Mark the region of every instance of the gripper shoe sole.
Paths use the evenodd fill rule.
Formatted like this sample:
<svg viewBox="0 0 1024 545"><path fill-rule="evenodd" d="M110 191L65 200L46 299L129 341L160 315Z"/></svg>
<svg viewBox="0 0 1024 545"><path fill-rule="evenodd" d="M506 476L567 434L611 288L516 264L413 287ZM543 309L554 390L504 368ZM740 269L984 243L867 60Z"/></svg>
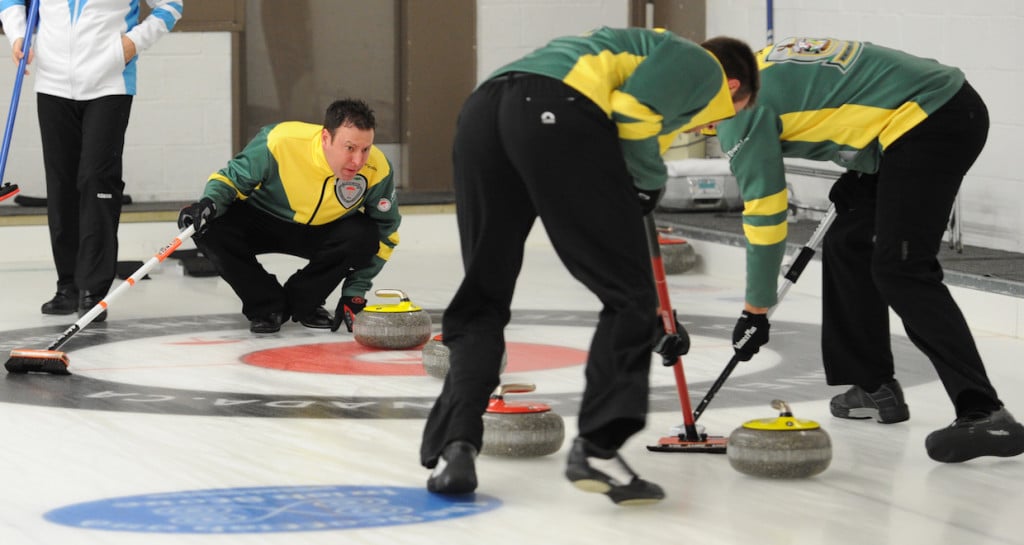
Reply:
<svg viewBox="0 0 1024 545"><path fill-rule="evenodd" d="M658 485L641 479L616 452L597 448L586 440L578 437L571 448L565 474L568 480L578 489L587 492L604 494L616 504L628 506L649 504L662 500L665 496L663 491ZM592 466L590 460L592 459L599 465L604 464L615 473L625 476L625 478L616 478Z"/></svg>
<svg viewBox="0 0 1024 545"><path fill-rule="evenodd" d="M909 409L904 400L901 388L896 380L883 385L875 392L870 393L858 386L854 386L842 394L833 397L830 402L830 410L832 415L838 418L851 419L873 419L880 423L887 424L902 422L909 419Z"/></svg>
<svg viewBox="0 0 1024 545"><path fill-rule="evenodd" d="M603 480L591 478L585 478L571 482L575 487L586 492L604 494L610 498L616 505L630 506L645 505L655 503L664 499L664 493L659 486L642 479L636 478L627 485L613 485Z"/></svg>
<svg viewBox="0 0 1024 545"><path fill-rule="evenodd" d="M938 462L951 463L959 463L983 456L1012 457L1024 453L1024 426L1016 421L1004 407L988 415L966 416L957 419L949 426L933 432L927 436L925 444L929 457Z"/></svg>

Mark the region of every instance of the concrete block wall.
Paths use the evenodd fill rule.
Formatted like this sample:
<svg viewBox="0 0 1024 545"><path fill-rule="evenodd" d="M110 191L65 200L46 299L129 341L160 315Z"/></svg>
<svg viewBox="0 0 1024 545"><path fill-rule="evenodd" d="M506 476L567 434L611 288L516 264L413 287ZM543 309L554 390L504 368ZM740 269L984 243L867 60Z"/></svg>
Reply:
<svg viewBox="0 0 1024 545"><path fill-rule="evenodd" d="M564 35L580 34L595 27L604 26L622 27L628 25L629 0L478 0L477 38L478 42L478 82L498 68L526 54L556 37Z"/></svg>
<svg viewBox="0 0 1024 545"><path fill-rule="evenodd" d="M1024 252L1024 175L1015 157L1024 138L1024 112L1017 94L1024 85L1024 67L1015 61L1013 40L1024 31L1024 1L1001 0L967 3L951 0L775 0L775 37L793 34L828 35L879 42L961 67L988 103L993 121L988 144L962 189L964 241L968 244ZM195 197L209 173L221 167L231 154L230 34L226 33L171 33L143 54L139 63L139 91L132 114L125 153L125 178L128 192L137 200L187 200ZM628 23L628 0L478 0L478 79L559 35L579 33L599 25L624 26ZM41 155L31 74L24 82L4 181L18 183L25 195L42 196L44 192ZM734 35L756 46L765 43L765 0L708 0L708 33ZM11 90L15 68L0 68L0 90ZM0 104L8 104L9 94L2 94ZM6 121L7 112L2 109L0 119Z"/></svg>
<svg viewBox="0 0 1024 545"><path fill-rule="evenodd" d="M966 178L961 190L963 239L965 244L1019 252L1024 251L1024 172L1018 159L1024 135L1024 113L1019 94L1024 85L1024 68L1014 54L1017 39L1024 33L1024 3L1017 0L993 0L981 2L945 0L774 0L774 35L776 40L795 35L834 37L874 42L959 67L986 101L990 111L991 127L986 148ZM747 41L756 48L766 44L766 0L708 0L707 30L709 35L730 35Z"/></svg>
<svg viewBox="0 0 1024 545"><path fill-rule="evenodd" d="M137 201L189 200L198 195L208 175L223 165L233 152L231 142L230 34L225 32L170 33L142 54L139 61L139 91L135 99L125 147L125 169L126 191ZM479 0L478 40L480 44L478 70L481 79L499 66L528 52L556 36L580 33L596 26L626 26L628 17L628 0ZM24 195L45 196L45 187L32 74L23 83L6 173L3 180L18 184ZM13 64L4 69L0 63L0 91L13 89L15 72ZM9 104L10 94L0 94L0 104ZM0 121L6 123L7 111L5 107L0 113ZM6 40L1 40L0 51L6 53ZM9 200L0 206L14 206Z"/></svg>
<svg viewBox="0 0 1024 545"><path fill-rule="evenodd" d="M138 64L138 93L134 99L124 153L124 178L127 192L135 201L168 201L193 199L199 194L209 174L222 166L231 155L231 59L230 34L225 32L202 32L198 33L170 33L141 55ZM23 80L4 181L17 184L25 196L45 196L45 184L32 69L30 64L30 73ZM15 77L16 65L0 62L0 104L4 105L0 120L6 124ZM0 39L0 52L10 51L5 37ZM12 199L1 206L13 206Z"/></svg>

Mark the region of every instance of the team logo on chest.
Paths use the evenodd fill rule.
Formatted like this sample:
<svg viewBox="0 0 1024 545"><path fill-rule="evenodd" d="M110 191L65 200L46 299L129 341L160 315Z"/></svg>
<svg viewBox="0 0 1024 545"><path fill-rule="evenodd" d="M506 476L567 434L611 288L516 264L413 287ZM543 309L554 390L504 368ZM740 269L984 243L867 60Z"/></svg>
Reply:
<svg viewBox="0 0 1024 545"><path fill-rule="evenodd" d="M336 179L335 184L335 193L338 200L346 209L351 208L362 199L367 189L368 183L366 178L361 174L357 174L353 179L348 181Z"/></svg>

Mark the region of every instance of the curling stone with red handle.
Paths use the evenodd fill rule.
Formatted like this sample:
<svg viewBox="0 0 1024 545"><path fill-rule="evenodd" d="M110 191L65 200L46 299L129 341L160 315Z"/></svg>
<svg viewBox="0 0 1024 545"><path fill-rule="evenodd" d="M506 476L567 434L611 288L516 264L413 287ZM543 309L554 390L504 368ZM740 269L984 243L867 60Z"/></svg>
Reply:
<svg viewBox="0 0 1024 545"><path fill-rule="evenodd" d="M676 235L670 235L658 232L658 240L664 267L666 274L678 274L686 272L694 268L697 262L697 256L693 247L686 239Z"/></svg>
<svg viewBox="0 0 1024 545"><path fill-rule="evenodd" d="M513 393L527 393L535 390L534 384L507 384L499 386L491 398L483 418L484 430L481 454L509 457L534 457L547 455L558 451L562 446L565 435L565 427L562 417L552 411L548 405L536 402L506 402L505 395Z"/></svg>

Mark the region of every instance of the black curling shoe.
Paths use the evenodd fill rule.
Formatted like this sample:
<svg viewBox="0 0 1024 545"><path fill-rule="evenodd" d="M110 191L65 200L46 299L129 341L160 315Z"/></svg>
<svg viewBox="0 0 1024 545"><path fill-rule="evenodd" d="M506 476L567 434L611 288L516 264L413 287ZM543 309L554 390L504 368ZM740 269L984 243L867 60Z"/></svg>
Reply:
<svg viewBox="0 0 1024 545"><path fill-rule="evenodd" d="M478 451L468 441L457 440L450 443L443 449L440 457L434 469L427 482L427 491L443 494L465 494L472 493L477 488L477 479L475 471L475 458Z"/></svg>
<svg viewBox="0 0 1024 545"><path fill-rule="evenodd" d="M59 288L52 299L44 303L41 307L42 314L53 315L65 315L75 313L78 309L78 292L73 288Z"/></svg>
<svg viewBox="0 0 1024 545"><path fill-rule="evenodd" d="M660 486L640 478L615 451L610 451L597 447L582 437L577 437L574 442L569 454L565 475L572 484L583 491L606 494L617 505L640 505L654 503L663 499L665 495Z"/></svg>
<svg viewBox="0 0 1024 545"><path fill-rule="evenodd" d="M926 449L929 457L938 462L957 463L983 456L1012 457L1024 453L1024 426L1016 421L1004 407L990 413L969 413L956 419L951 425L931 433L926 438Z"/></svg>
<svg viewBox="0 0 1024 545"><path fill-rule="evenodd" d="M250 321L250 330L252 333L263 334L275 333L279 331L284 320L284 315L279 312L273 312L266 315L255 318Z"/></svg>

